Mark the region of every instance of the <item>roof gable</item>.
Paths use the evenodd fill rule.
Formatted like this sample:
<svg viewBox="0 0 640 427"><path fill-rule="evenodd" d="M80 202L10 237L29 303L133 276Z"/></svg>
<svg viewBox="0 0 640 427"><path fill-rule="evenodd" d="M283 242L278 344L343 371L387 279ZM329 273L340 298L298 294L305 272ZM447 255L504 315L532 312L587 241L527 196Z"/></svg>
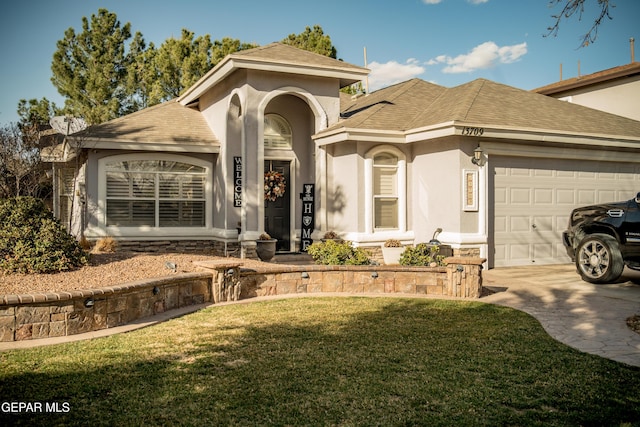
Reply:
<svg viewBox="0 0 640 427"><path fill-rule="evenodd" d="M178 98L179 102L185 105L195 102L204 93L219 82L238 69L250 69L337 79L341 88L362 80L370 73L368 69L281 43L273 43L268 45L233 53L228 55L210 71Z"/></svg>
<svg viewBox="0 0 640 427"><path fill-rule="evenodd" d="M203 146L218 146L219 142L200 112L181 105L174 99L104 123L92 126L81 132L73 134L74 138L96 142L101 141L115 145L135 143L140 144L155 144Z"/></svg>

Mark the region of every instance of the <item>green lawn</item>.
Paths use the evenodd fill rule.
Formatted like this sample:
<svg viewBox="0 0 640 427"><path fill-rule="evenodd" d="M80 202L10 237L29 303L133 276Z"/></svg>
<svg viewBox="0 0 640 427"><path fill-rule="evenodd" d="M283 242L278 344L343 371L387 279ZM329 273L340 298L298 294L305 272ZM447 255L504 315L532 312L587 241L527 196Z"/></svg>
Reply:
<svg viewBox="0 0 640 427"><path fill-rule="evenodd" d="M444 300L340 297L336 298L302 298L215 307L152 327L106 338L55 346L0 353L0 402L34 402L68 404L68 412L13 415L0 411L0 425L341 425L345 426L452 425L640 425L640 370L574 350L550 338L534 318L515 310L481 303Z"/></svg>

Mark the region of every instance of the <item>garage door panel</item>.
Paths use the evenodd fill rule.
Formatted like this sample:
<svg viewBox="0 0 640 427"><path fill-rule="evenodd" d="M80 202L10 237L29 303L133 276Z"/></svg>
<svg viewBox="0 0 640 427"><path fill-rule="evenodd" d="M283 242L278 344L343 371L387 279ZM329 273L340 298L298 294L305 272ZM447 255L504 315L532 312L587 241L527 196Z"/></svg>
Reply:
<svg viewBox="0 0 640 427"><path fill-rule="evenodd" d="M514 204L524 204L529 205L531 202L531 189L525 188L512 188L510 192L509 191L510 197L509 203Z"/></svg>
<svg viewBox="0 0 640 427"><path fill-rule="evenodd" d="M554 191L550 188L538 188L534 190L534 205L547 204L553 204L554 200L553 199L553 195Z"/></svg>
<svg viewBox="0 0 640 427"><path fill-rule="evenodd" d="M536 232L553 232L554 230L553 224L554 224L554 216L535 216L533 224Z"/></svg>
<svg viewBox="0 0 640 427"><path fill-rule="evenodd" d="M553 159L536 159L496 156L490 160L493 177L493 255L490 266L499 266L562 263L570 262L560 238L566 228L571 210L577 206L624 200L634 197L640 189L640 164Z"/></svg>
<svg viewBox="0 0 640 427"><path fill-rule="evenodd" d="M556 200L558 205L563 205L561 204L572 206L576 204L575 200L576 193L575 195L575 190L571 189L557 189L556 192Z"/></svg>
<svg viewBox="0 0 640 427"><path fill-rule="evenodd" d="M553 257L553 249L554 245L551 243L541 243L532 245L533 251L533 259L537 260L548 259Z"/></svg>
<svg viewBox="0 0 640 427"><path fill-rule="evenodd" d="M596 198L595 191L593 190L578 190L578 204L581 205L585 205L592 204L596 203Z"/></svg>
<svg viewBox="0 0 640 427"><path fill-rule="evenodd" d="M509 232L515 233L520 232L528 232L530 228L530 216L509 216Z"/></svg>
<svg viewBox="0 0 640 427"><path fill-rule="evenodd" d="M528 262L531 258L530 250L532 246L526 243L518 244L509 244L508 249L509 257L511 260L516 262L521 261Z"/></svg>

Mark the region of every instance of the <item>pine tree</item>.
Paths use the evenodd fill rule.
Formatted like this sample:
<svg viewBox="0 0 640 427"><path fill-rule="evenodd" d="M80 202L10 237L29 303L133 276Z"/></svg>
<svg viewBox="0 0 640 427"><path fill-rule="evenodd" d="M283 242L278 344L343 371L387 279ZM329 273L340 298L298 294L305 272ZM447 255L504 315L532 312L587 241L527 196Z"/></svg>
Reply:
<svg viewBox="0 0 640 427"><path fill-rule="evenodd" d="M77 35L73 28L66 29L64 38L57 42L57 50L53 55L52 70L53 74L52 81L58 92L66 98L65 108L74 115L83 117L88 124L100 123L117 117L123 114L123 105L126 96L125 81L129 59L125 53L125 41L131 37L130 24L121 25L115 14L105 9L99 9L98 14L91 16L91 22L84 16L82 22L82 32Z"/></svg>

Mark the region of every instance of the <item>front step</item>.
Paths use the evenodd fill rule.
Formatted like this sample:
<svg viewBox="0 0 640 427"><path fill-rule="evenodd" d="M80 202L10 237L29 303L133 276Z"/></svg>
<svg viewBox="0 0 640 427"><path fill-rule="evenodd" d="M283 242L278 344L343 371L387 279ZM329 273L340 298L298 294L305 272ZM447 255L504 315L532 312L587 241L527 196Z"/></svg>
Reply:
<svg viewBox="0 0 640 427"><path fill-rule="evenodd" d="M314 264L313 258L307 253L297 252L299 253L277 253L271 262L278 264L303 265L309 265Z"/></svg>

